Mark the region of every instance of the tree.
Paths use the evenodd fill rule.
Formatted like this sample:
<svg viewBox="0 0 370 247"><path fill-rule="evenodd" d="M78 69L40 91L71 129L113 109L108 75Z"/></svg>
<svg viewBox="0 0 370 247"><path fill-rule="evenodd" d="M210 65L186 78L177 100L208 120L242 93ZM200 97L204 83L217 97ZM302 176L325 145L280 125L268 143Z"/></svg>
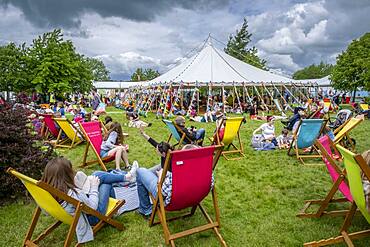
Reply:
<svg viewBox="0 0 370 247"><path fill-rule="evenodd" d="M137 68L135 72L133 73L131 77L131 81L144 81L151 80L159 76L160 74L159 72L150 68L148 69L143 70L142 68Z"/></svg>
<svg viewBox="0 0 370 247"><path fill-rule="evenodd" d="M356 40L353 40L346 50L341 53L337 58L336 64L333 70L331 75L331 79L333 83L334 88L341 90L350 91L354 91L354 97L356 92L359 88L363 88L366 90L370 90L370 33L366 33L360 38Z"/></svg>
<svg viewBox="0 0 370 247"><path fill-rule="evenodd" d="M321 63L317 65L313 64L295 72L293 75L293 79L299 80L306 79L315 79L324 77L331 74L332 71L334 67L334 65L330 64L326 64L323 62L319 62Z"/></svg>
<svg viewBox="0 0 370 247"><path fill-rule="evenodd" d="M243 24L240 30L236 30L236 36L230 35L226 48L223 50L228 54L238 59L256 67L262 69L267 70L266 65L266 60L262 59L257 56L258 50L254 46L251 48L247 48L248 44L251 42L251 38L252 34L248 32L248 23L245 17Z"/></svg>
<svg viewBox="0 0 370 247"><path fill-rule="evenodd" d="M110 75L109 77L110 72L106 67L104 63L100 60L95 58L88 58L87 56L86 60L87 64L92 72L93 76L93 80L98 81L105 81L110 80Z"/></svg>
<svg viewBox="0 0 370 247"><path fill-rule="evenodd" d="M0 48L0 91L7 91L7 98L9 98L9 92L14 91L19 91L29 88L27 89L31 88L25 84L27 84L27 74L26 69L27 69L25 53L25 45L17 46L13 43L9 43L8 45L2 46Z"/></svg>
<svg viewBox="0 0 370 247"><path fill-rule="evenodd" d="M71 41L64 41L60 28L53 31L46 33L34 40L31 46L28 50L29 67L31 75L31 82L37 91L43 94L54 92L61 97L63 93L80 92L84 92L89 91L92 87L93 74L88 64L83 56L77 53Z"/></svg>

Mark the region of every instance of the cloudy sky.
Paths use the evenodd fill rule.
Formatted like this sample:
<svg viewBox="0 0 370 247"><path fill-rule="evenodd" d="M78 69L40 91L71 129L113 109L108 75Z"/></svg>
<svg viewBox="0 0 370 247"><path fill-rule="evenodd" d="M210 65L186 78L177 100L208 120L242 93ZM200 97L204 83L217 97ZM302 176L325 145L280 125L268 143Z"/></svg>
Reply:
<svg viewBox="0 0 370 247"><path fill-rule="evenodd" d="M127 79L137 67L149 67L157 69L163 73L187 56L191 50L200 45L207 37L209 33L223 43L227 43L228 36L241 26L245 16L249 23L249 30L252 34L252 44L258 48L260 56L267 60L268 67L275 71L290 75L295 71L308 65L322 61L334 64L336 57L351 41L370 31L370 0L315 0L311 1L289 0L129 0L111 0L0 0L0 45L11 42L30 44L36 36L56 28L62 28L66 39L71 39L80 53L102 59L110 71L112 79L121 80Z"/></svg>

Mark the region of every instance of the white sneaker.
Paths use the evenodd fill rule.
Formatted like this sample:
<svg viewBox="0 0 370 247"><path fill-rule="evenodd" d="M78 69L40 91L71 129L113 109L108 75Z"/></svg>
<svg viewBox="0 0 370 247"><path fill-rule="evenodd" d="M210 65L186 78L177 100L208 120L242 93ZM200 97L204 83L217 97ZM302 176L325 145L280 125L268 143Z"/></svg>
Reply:
<svg viewBox="0 0 370 247"><path fill-rule="evenodd" d="M136 172L139 167L139 165L137 161L135 160L132 164L131 168L129 172L129 173L131 176L130 182L135 182L136 180Z"/></svg>

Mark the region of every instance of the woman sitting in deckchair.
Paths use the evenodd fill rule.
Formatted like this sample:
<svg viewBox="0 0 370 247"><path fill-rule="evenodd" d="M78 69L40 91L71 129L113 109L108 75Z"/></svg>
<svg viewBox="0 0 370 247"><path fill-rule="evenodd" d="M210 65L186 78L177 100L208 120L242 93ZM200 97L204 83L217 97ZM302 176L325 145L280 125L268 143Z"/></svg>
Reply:
<svg viewBox="0 0 370 247"><path fill-rule="evenodd" d="M123 160L126 166L126 168L129 167L128 155L126 150L128 149L128 145L123 145L121 144L123 139L122 127L121 126L118 122L114 122L112 125L110 130L105 134L104 139L101 145L101 149L100 156L102 158L109 156L115 156L115 162L117 171L118 170L120 170L120 165L121 159Z"/></svg>
<svg viewBox="0 0 370 247"><path fill-rule="evenodd" d="M133 165L132 169L127 173L123 173L119 175L101 171L93 173L93 176L88 176L82 172L75 172L70 161L64 158L57 157L49 161L45 168L41 181L49 184L55 188L92 208L102 214L105 215L108 205L109 197L115 198L115 194L112 185L114 183L129 181L135 181L136 171L139 165ZM82 214L78 221L76 231L78 243L82 243L90 241L94 239L94 237L91 225L96 225L99 221L98 217ZM67 213L73 215L76 210L75 206L64 201L60 201L61 205Z"/></svg>

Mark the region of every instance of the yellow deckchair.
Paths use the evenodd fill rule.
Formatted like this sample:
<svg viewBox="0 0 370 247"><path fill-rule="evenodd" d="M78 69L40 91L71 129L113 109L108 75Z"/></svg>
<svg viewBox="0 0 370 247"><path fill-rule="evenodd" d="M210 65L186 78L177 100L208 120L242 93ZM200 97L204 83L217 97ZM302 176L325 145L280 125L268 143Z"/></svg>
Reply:
<svg viewBox="0 0 370 247"><path fill-rule="evenodd" d="M369 109L369 105L367 104L360 104L360 106L361 110L366 111L370 110Z"/></svg>
<svg viewBox="0 0 370 247"><path fill-rule="evenodd" d="M56 123L58 124L61 129L59 132L57 139L55 143L55 147L59 147L72 148L83 142L83 133L75 126L73 124L69 119L63 118L53 118ZM63 131L68 138L69 139L63 139L63 141L60 140L62 135ZM70 146L65 144L66 142L70 142Z"/></svg>
<svg viewBox="0 0 370 247"><path fill-rule="evenodd" d="M355 150L355 144L351 137L349 136L349 132L353 129L363 121L363 119L356 118L352 118L348 120L344 123L344 124L336 129L334 133L335 137L334 142L336 144L341 144L341 145L350 149L353 151Z"/></svg>
<svg viewBox="0 0 370 247"><path fill-rule="evenodd" d="M93 227L94 236L106 223L120 230L123 230L123 225L112 218L112 217L125 202L110 198L106 215L102 215L97 211L89 207L83 203L69 196L46 183L34 179L24 175L11 168L6 171L19 179L20 179L37 204L36 208L33 214L32 222L28 230L22 246L30 246L35 247L43 239L59 226L63 223L70 225L66 239L64 243L64 247L70 246L77 224L79 218L82 212L84 213L95 216L101 220ZM36 238L32 241L32 236L40 216L41 210L45 211L49 215L58 220L49 227ZM65 211L55 198L62 200L74 205L76 209L75 214L72 216Z"/></svg>
<svg viewBox="0 0 370 247"><path fill-rule="evenodd" d="M365 230L351 233L349 233L349 229L352 223L352 219L356 213L357 207L361 213L370 225L370 215L366 207L365 195L364 193L362 181L362 175L366 177L370 181L370 168L360 154L355 154L350 151L339 145L336 145L337 148L342 155L344 164L347 172L347 176L349 184L350 190L353 200L351 207L345 218L345 220L339 232L339 236L308 243L305 243L304 246L323 246L345 242L349 246L354 246L352 240L358 239L370 236L370 229Z"/></svg>
<svg viewBox="0 0 370 247"><path fill-rule="evenodd" d="M227 149L227 150L223 150L222 153L223 157L227 160L235 160L240 159L245 156L243 152L243 146L240 137L240 128L242 123L244 119L244 117L240 117L228 118L225 117L220 124L216 129L216 133L214 138L213 139L213 143L217 145L224 145L225 149ZM238 153L242 157L237 157L233 158L227 157L227 154L232 154L234 153ZM238 141L238 147L232 143L237 135ZM220 132L221 134L220 128L224 128L224 133L222 139L220 136ZM233 150L228 150L231 146L235 149Z"/></svg>

